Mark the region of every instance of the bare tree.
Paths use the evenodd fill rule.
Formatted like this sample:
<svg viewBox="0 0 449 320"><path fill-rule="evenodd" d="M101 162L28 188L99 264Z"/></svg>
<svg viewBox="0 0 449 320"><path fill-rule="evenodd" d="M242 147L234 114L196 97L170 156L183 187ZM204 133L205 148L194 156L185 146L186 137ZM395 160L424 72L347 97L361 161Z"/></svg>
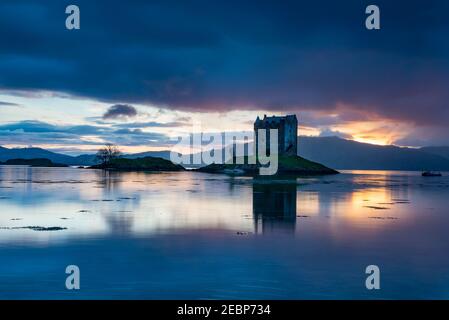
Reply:
<svg viewBox="0 0 449 320"><path fill-rule="evenodd" d="M96 161L103 165L110 162L114 159L119 158L121 155L119 148L115 145L109 143L100 149L99 149L96 155Z"/></svg>

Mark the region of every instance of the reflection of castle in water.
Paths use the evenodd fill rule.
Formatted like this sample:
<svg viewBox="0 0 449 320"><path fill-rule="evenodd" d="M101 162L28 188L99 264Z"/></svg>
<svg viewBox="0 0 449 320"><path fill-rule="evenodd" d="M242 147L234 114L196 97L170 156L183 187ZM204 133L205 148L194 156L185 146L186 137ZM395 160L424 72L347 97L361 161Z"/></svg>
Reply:
<svg viewBox="0 0 449 320"><path fill-rule="evenodd" d="M255 224L255 233L261 233L284 232L294 232L296 223L296 207L297 193L295 179L292 179L291 183L269 183L269 181L256 181L253 185L253 213Z"/></svg>

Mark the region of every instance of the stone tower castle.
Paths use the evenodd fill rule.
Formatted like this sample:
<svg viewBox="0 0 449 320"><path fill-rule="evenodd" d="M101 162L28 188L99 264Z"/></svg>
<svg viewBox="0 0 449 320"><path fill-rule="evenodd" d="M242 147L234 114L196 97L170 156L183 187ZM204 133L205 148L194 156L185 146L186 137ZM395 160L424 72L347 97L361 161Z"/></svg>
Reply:
<svg viewBox="0 0 449 320"><path fill-rule="evenodd" d="M298 121L296 115L289 115L280 117L276 116L268 117L265 114L263 120L258 117L254 123L255 148L256 156L258 153L259 140L258 133L258 129L274 129L278 129L278 151L277 149L279 155L297 155L297 147ZM266 146L267 154L271 154L272 150L270 150L270 135L268 130L266 133Z"/></svg>

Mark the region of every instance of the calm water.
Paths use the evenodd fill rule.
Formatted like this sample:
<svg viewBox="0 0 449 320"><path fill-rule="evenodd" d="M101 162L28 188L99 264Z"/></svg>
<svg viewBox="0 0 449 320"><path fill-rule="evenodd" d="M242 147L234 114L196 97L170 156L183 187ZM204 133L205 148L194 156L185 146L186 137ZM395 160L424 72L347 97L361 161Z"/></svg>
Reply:
<svg viewBox="0 0 449 320"><path fill-rule="evenodd" d="M449 299L449 177L424 178L415 172L360 171L325 177L271 181L188 172L178 173L107 173L88 169L7 167L0 167L0 298L128 298L231 299L426 298ZM376 264L381 268L381 290L369 292L365 287L365 266ZM81 272L81 291L65 290L65 267L72 264L79 265ZM29 226L68 228L57 231L36 231Z"/></svg>

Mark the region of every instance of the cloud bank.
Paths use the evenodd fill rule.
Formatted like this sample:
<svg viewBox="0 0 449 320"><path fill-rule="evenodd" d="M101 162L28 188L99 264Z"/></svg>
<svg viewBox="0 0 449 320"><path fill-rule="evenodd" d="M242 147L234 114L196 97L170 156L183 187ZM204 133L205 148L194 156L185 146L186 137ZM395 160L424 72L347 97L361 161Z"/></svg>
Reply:
<svg viewBox="0 0 449 320"><path fill-rule="evenodd" d="M129 129L111 126L106 127L104 126L80 125L73 126L57 125L39 121L22 121L18 122L0 125L0 145L10 144L12 140L16 144L34 145L41 144L52 144L56 143L70 145L74 146L79 145L88 145L97 146L106 143L112 143L124 146L167 146L173 143L167 135L160 133L143 131L140 129Z"/></svg>
<svg viewBox="0 0 449 320"><path fill-rule="evenodd" d="M358 0L336 1L286 1L250 0L246 1L166 0L141 1L83 0L76 1L81 11L81 30L69 31L64 28L64 3L54 0L45 1L31 0L24 2L3 0L0 5L0 37L5 45L0 46L0 88L4 90L50 90L90 98L116 105L104 115L106 119L134 115L132 107L121 103L151 104L174 110L196 111L269 110L274 113L314 111L323 113L340 112L355 120L377 118L408 122L421 127L428 127L449 139L449 130L441 130L449 120L449 36L449 2L442 0L409 0L405 5L400 1L379 0L375 2L381 9L381 31L365 30L365 9L371 2Z"/></svg>

